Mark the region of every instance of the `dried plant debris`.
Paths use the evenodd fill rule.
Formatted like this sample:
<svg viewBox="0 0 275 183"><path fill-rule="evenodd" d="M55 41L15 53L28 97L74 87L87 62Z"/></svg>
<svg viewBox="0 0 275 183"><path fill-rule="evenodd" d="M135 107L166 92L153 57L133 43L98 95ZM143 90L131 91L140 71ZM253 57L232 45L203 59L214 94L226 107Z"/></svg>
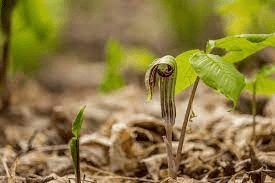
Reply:
<svg viewBox="0 0 275 183"><path fill-rule="evenodd" d="M85 117L85 124L80 141L80 150L81 170L83 178L87 182L117 183L128 182L172 182L168 177L168 166L165 145L162 138L165 133L165 124L161 120L161 107L154 108L154 102L160 104L157 96L150 104L153 109L146 108L145 99L138 96L136 88L127 87L115 96L103 96L90 98L92 104L89 109L91 113ZM198 92L193 108L197 116L190 125L192 132L186 136L182 152L182 156L176 182L247 182L260 181L271 182L275 180L275 151L274 118L257 116L255 145L249 146L252 130L252 121L250 115L242 115L235 113L227 113L223 97L216 97L209 92L202 93ZM8 123L6 118L0 120L3 127L0 139L1 146L0 151L0 182L7 182L11 180L17 182L74 183L73 168L69 154L67 140L71 135L70 129L73 111L80 105L79 101L71 103L67 101L68 106L51 108L50 116L34 116L25 126ZM178 100L177 105L178 115L173 132L173 147L172 152L176 154L180 132L180 118L184 115L181 111L186 108L186 101ZM93 121L100 122L100 128L90 130L90 125ZM272 108L268 108L268 114L272 113ZM100 113L98 119L95 113ZM31 118L33 114L29 110ZM100 104L101 99L105 101ZM133 104L133 108L128 107Z"/></svg>

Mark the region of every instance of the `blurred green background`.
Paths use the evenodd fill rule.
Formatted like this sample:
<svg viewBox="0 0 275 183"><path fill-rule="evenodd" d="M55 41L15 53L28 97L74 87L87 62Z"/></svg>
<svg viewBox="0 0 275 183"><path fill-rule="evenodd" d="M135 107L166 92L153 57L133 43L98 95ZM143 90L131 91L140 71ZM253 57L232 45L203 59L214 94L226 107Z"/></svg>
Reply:
<svg viewBox="0 0 275 183"><path fill-rule="evenodd" d="M66 1L61 0L18 0L12 14L12 33L9 71L10 77L19 72L25 74L36 73L42 70L44 74L35 76L48 85L52 82L57 82L56 77L52 78L48 76L55 72L50 70L55 68L57 73L74 74L73 67L58 66L48 67L57 62L88 63L103 63L105 66L88 72L102 76L93 78L100 84L99 91L109 92L130 82L131 78L141 78L149 64L156 58L169 54L175 56L186 50L198 48L203 50L207 40L220 38L229 35L245 33L272 33L275 29L275 0L180 0L176 1L166 0L103 0L99 1L93 0ZM260 54L261 59L266 59L274 61L274 51L273 49ZM0 38L1 48L5 37L2 33ZM67 78L58 78L58 82L62 80ZM43 66L49 70L44 72ZM49 77L48 81L43 77ZM141 83L141 79L136 80Z"/></svg>

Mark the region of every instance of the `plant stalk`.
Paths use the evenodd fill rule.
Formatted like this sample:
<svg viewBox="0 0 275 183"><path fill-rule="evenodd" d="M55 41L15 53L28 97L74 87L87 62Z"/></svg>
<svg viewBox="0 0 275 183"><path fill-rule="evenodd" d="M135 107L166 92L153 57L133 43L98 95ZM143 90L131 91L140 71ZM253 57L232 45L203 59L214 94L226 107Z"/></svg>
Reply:
<svg viewBox="0 0 275 183"><path fill-rule="evenodd" d="M191 111L192 109L192 105L196 91L200 78L199 79L198 75L194 83L190 98L189 99L188 105L186 111L184 121L182 126L181 133L178 145L178 147L177 151L175 165L176 163L175 171L177 172L178 169L180 164L182 148L183 148L183 144L185 136L187 125L190 118Z"/></svg>
<svg viewBox="0 0 275 183"><path fill-rule="evenodd" d="M1 21L5 21L3 22L2 23L2 27L3 31L5 34L5 40L3 46L3 50L2 61L0 67L0 88L1 86L0 92L2 107L0 110L3 112L9 110L10 104L10 92L8 87L8 83L7 72L9 60L10 47L11 31L11 23L12 10L14 6L16 1L11 1L5 0L2 2L1 13Z"/></svg>
<svg viewBox="0 0 275 183"><path fill-rule="evenodd" d="M252 138L253 142L255 140L256 130L256 82L255 80L253 84L253 88L252 103L252 107L253 123L253 127Z"/></svg>
<svg viewBox="0 0 275 183"><path fill-rule="evenodd" d="M76 150L77 154L76 163L75 172L76 170L75 175L76 179L76 183L81 183L80 168L80 157L79 153L80 155L79 150L80 150L79 147L79 138L77 138L76 143Z"/></svg>
<svg viewBox="0 0 275 183"><path fill-rule="evenodd" d="M7 70L9 57L9 46L10 48L9 39L11 38L6 38L6 40L3 47L3 57L1 65L0 74L1 72L0 77L1 95L2 106L1 111L6 111L9 109L10 105L10 92L8 86Z"/></svg>
<svg viewBox="0 0 275 183"><path fill-rule="evenodd" d="M169 175L172 179L176 179L176 175L175 166L174 158L172 150L172 139L173 129L173 125L169 124L166 124L166 136L163 136L164 141L166 145L167 157L168 165Z"/></svg>

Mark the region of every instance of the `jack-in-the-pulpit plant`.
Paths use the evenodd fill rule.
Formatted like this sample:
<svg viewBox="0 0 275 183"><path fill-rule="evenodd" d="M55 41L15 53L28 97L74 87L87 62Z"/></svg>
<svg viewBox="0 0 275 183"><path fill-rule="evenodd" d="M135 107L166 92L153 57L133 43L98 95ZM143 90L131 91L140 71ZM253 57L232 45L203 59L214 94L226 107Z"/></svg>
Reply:
<svg viewBox="0 0 275 183"><path fill-rule="evenodd" d="M175 98L175 89L177 74L177 65L174 57L170 56L165 56L159 59L158 59L151 65L146 74L145 79L146 88L148 89L148 99L151 100L153 93L153 89L157 81L157 77L159 77L159 84L160 92L161 106L162 118L164 119L165 123L170 123L168 124L173 125L175 122L176 113Z"/></svg>
<svg viewBox="0 0 275 183"><path fill-rule="evenodd" d="M168 162L169 173L171 177L176 178L175 164L174 157L172 153L172 142L173 126L175 123L176 114L175 97L175 88L177 76L177 66L175 58L171 56L165 56L161 58L154 61L146 73L145 80L145 84L148 91L148 100L152 99L153 89L156 84L157 80L159 81L160 98L161 106L161 110L162 118L165 124L166 132L166 137L163 137L166 145Z"/></svg>
<svg viewBox="0 0 275 183"><path fill-rule="evenodd" d="M166 145L168 162L169 176L175 180L181 160L181 156L187 123L190 119L190 115L192 110L192 104L199 81L201 80L211 88L221 93L234 103L234 107L236 106L239 96L246 84L244 75L242 74L235 68L233 63L239 62L251 55L264 48L270 46L275 46L275 33L272 34L245 34L227 37L221 39L208 41L205 51L197 50L189 50L179 55L175 58L171 56L165 56L153 62L146 73L145 80L145 84L148 90L148 99L152 99L153 89L156 84L157 80L159 80L159 85L162 117L165 123L166 134L163 138ZM177 149L177 152L175 158L172 152L172 133L176 115L175 98L175 91L178 93L184 90L194 83L193 87L186 110L185 116ZM222 56L211 54L214 48L218 48L223 49L226 53ZM269 72L274 68L274 66L272 66Z"/></svg>

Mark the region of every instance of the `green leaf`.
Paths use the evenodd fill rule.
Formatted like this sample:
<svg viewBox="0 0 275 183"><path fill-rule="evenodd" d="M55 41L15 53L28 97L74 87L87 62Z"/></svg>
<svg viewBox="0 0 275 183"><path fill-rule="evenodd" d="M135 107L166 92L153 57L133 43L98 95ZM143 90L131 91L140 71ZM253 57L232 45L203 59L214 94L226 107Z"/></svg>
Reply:
<svg viewBox="0 0 275 183"><path fill-rule="evenodd" d="M73 161L74 169L77 165L77 141L80 140L76 137L73 137L71 140L70 144L70 148L71 156Z"/></svg>
<svg viewBox="0 0 275 183"><path fill-rule="evenodd" d="M82 107L78 114L73 123L72 130L72 132L75 137L79 137L81 128L82 128L83 120L83 114L85 109L85 105L84 107Z"/></svg>
<svg viewBox="0 0 275 183"><path fill-rule="evenodd" d="M219 10L220 13L227 18L225 23L228 25L224 28L226 28L226 32L229 34L238 34L241 32L246 32L251 29L253 24L254 24L253 20L253 15L257 15L259 11L260 7L260 5L259 0L235 0L229 2L222 6Z"/></svg>
<svg viewBox="0 0 275 183"><path fill-rule="evenodd" d="M122 48L119 42L119 41L116 40L112 38L110 38L107 42L106 48L107 66L108 68L106 69L111 70L117 72L118 72L121 65L122 61L124 57L124 53Z"/></svg>
<svg viewBox="0 0 275 183"><path fill-rule="evenodd" d="M38 59L40 55L46 52L47 48L45 45L41 44L41 43L36 37L36 36L30 28L26 28L23 30L19 32L21 33L15 34L13 35L11 39L11 52L10 52L12 56L11 65L10 66L13 72L18 71L22 71L26 73L28 73L35 70L35 69L39 68L40 63L39 65Z"/></svg>
<svg viewBox="0 0 275 183"><path fill-rule="evenodd" d="M134 70L140 71L144 72L143 71L147 69L148 65L151 64L152 60L156 59L156 56L150 51L148 49L135 47L136 48L132 48L124 49L125 51L125 58L123 66L123 68L127 68L128 69L130 68Z"/></svg>
<svg viewBox="0 0 275 183"><path fill-rule="evenodd" d="M40 40L44 40L48 38L49 34L52 33L53 29L53 18L50 16L46 2L43 0L23 0L22 3L23 16L28 27L31 27L35 32L37 36Z"/></svg>
<svg viewBox="0 0 275 183"><path fill-rule="evenodd" d="M192 66L190 65L189 60L192 55L196 53L200 52L200 50L189 50L191 51L187 51L181 54L176 57L176 61L178 66L178 74L176 83L177 83L175 91L176 91L176 95L177 94L184 90L188 87L193 84L197 76L197 75Z"/></svg>
<svg viewBox="0 0 275 183"><path fill-rule="evenodd" d="M265 76L271 76L275 74L275 65L271 65L273 66L265 66L258 72L261 74Z"/></svg>
<svg viewBox="0 0 275 183"><path fill-rule="evenodd" d="M12 25L11 46L10 53L11 57L9 65L9 70L11 75L16 71L28 73L37 69L42 64L37 61L43 54L47 54L51 52L55 49L58 44L57 37L57 28L54 26L55 18L48 13L48 8L47 4L45 0L35 0L33 1L29 0L23 1L18 1L14 9L12 16ZM50 8L53 9L59 8L56 5L55 8ZM43 9L40 12L41 7ZM61 1L63 0L56 0Z"/></svg>
<svg viewBox="0 0 275 183"><path fill-rule="evenodd" d="M251 92L252 94L253 90L253 82L256 81L256 94L258 94L265 95L270 97L275 94L275 78L271 76L275 74L275 65L274 65L270 67L264 67L256 74L256 78L253 80L251 80L247 81L247 83L245 87L245 90Z"/></svg>
<svg viewBox="0 0 275 183"><path fill-rule="evenodd" d="M230 0L226 1L216 1L223 5L219 8L219 12L224 20L225 26L225 32L230 35L233 35L243 33L258 33L269 32L274 31L275 27L273 22L275 21L274 0Z"/></svg>
<svg viewBox="0 0 275 183"><path fill-rule="evenodd" d="M121 65L123 58L124 60L125 55L122 48L120 44L117 40L111 38L107 41L106 50L106 59L107 57L106 63L107 65L103 79L100 85L100 90L105 93L108 93L112 91L120 88L124 85L124 81L120 71L121 69L122 63Z"/></svg>
<svg viewBox="0 0 275 183"><path fill-rule="evenodd" d="M236 105L240 94L245 85L245 79L243 75L238 71L236 69L232 63L224 62L223 62L222 58L216 55L208 54L201 52L196 54L191 58L190 62L194 69L202 80L205 83L210 87L225 95L226 97L234 102L234 105Z"/></svg>
<svg viewBox="0 0 275 183"><path fill-rule="evenodd" d="M245 34L227 37L221 39L215 40L210 40L207 45L207 52L212 52L210 51L214 48L219 48L223 49L227 52L226 53L223 57L223 61L228 62L234 63L239 62L251 55L261 50L266 47L271 46L275 46L275 33L271 34Z"/></svg>
<svg viewBox="0 0 275 183"><path fill-rule="evenodd" d="M120 73L112 72L114 71L109 71L105 76L100 85L100 91L102 91L104 93L108 93L123 87L125 84L123 77Z"/></svg>

